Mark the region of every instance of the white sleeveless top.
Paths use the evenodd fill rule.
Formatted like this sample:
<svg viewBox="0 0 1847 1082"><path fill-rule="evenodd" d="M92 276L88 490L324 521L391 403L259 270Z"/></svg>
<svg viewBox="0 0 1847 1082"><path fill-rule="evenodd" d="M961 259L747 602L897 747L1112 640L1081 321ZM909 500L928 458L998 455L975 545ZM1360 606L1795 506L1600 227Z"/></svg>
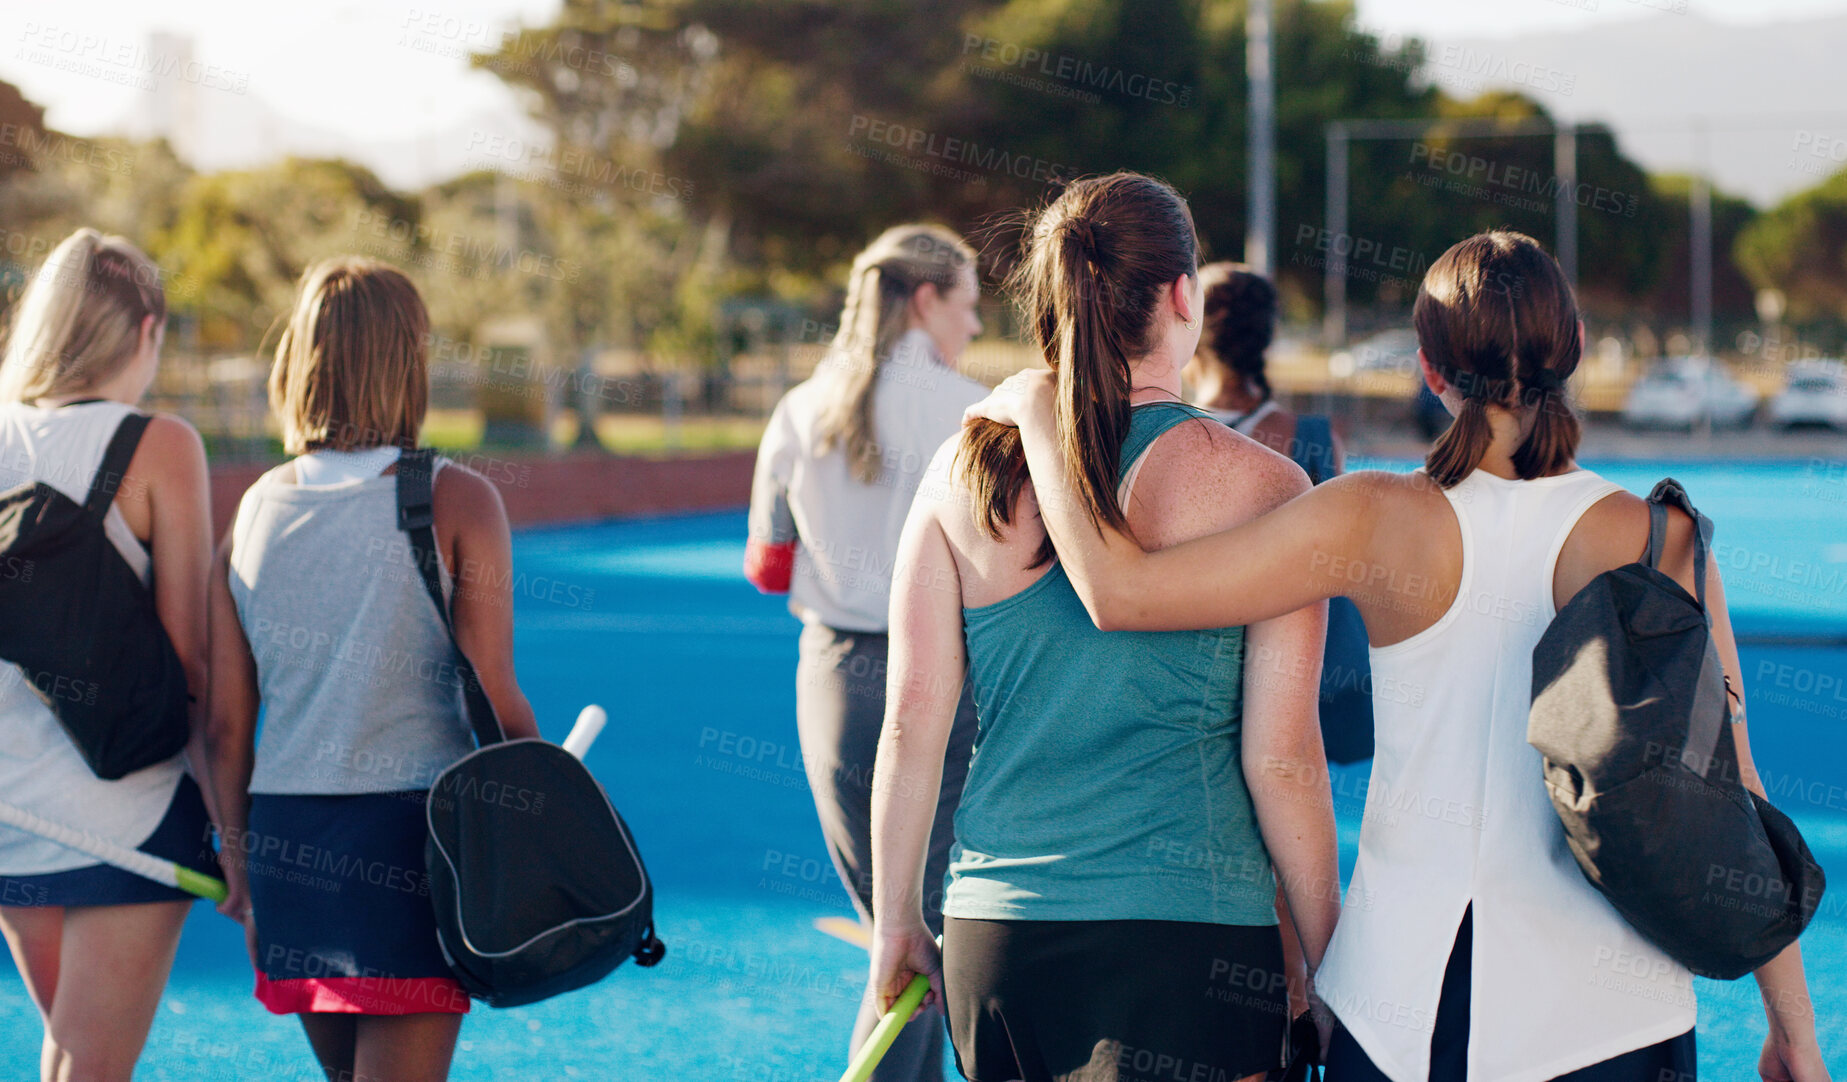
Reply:
<svg viewBox="0 0 1847 1082"><path fill-rule="evenodd" d="M1371 649L1376 745L1357 862L1339 921L1317 980L1318 991L1369 1056L1393 1082L1420 1082L1428 1076L1430 1043L1445 967L1464 910L1474 908L1468 1078L1473 1082L1539 1082L1681 1034L1695 1026L1692 974L1642 938L1586 880L1571 855L1543 781L1541 755L1526 743L1533 649L1553 617L1552 583L1559 552L1584 511L1620 487L1586 470L1527 481L1506 480L1479 470L1445 492L1460 524L1463 553L1460 593L1438 623L1400 643Z"/></svg>
<svg viewBox="0 0 1847 1082"><path fill-rule="evenodd" d="M0 792L6 800L43 817L136 847L148 838L162 819L185 770L180 755L110 782L92 773L53 715L27 683L19 666L0 662ZM82 504L117 426L132 408L119 402L107 401L46 408L17 403L0 404L0 490L40 481ZM32 875L66 871L97 864L93 857L0 825L0 875ZM113 504L103 521L106 534L144 584L149 581L151 559Z"/></svg>

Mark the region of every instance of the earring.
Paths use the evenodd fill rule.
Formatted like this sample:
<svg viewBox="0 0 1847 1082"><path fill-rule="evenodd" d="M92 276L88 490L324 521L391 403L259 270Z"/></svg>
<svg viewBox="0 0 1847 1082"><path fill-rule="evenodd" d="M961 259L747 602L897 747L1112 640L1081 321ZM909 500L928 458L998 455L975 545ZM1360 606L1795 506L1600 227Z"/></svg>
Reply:
<svg viewBox="0 0 1847 1082"><path fill-rule="evenodd" d="M1198 329L1198 318L1196 317L1193 319L1184 321L1184 325L1190 330Z"/></svg>

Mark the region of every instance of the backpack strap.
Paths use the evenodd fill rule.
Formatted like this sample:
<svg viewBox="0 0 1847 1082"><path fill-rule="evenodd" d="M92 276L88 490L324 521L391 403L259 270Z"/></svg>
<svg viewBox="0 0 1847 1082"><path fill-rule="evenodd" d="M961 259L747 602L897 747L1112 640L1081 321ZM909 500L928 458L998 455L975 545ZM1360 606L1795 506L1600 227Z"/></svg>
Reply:
<svg viewBox="0 0 1847 1082"><path fill-rule="evenodd" d="M1667 507L1670 503L1686 512L1694 520L1695 594L1700 607L1704 610L1705 581L1707 572L1708 547L1713 531L1713 523L1695 508L1683 487L1670 477L1659 482L1648 497L1650 513L1650 530L1644 561L1647 567L1658 569L1665 541Z"/></svg>
<svg viewBox="0 0 1847 1082"><path fill-rule="evenodd" d="M122 419L109 444L95 475L84 505L87 518L94 523L100 524L110 508L124 476L151 418L146 414L131 412Z"/></svg>
<svg viewBox="0 0 1847 1082"><path fill-rule="evenodd" d="M457 666L470 723L480 747L505 741L505 736L491 702L488 698L471 663L455 638L450 608L444 597L439 576L437 546L434 535L433 488L434 454L430 448L421 448L402 452L397 467L398 528L408 534L412 554L428 594L434 603L458 656Z"/></svg>
<svg viewBox="0 0 1847 1082"><path fill-rule="evenodd" d="M1334 447L1330 419L1322 415L1299 415L1296 423L1293 460L1307 473L1312 485L1319 485L1336 475Z"/></svg>

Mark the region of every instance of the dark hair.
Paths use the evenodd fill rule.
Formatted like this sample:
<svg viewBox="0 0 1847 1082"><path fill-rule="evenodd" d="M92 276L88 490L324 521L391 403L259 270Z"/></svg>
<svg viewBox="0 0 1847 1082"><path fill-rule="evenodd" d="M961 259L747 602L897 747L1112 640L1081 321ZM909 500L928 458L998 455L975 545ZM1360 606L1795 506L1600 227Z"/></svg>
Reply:
<svg viewBox="0 0 1847 1082"><path fill-rule="evenodd" d="M1491 440L1487 406L1537 411L1530 432L1512 457L1517 476L1529 479L1554 473L1573 459L1581 437L1580 423L1564 397L1565 382L1578 366L1582 349L1577 303L1557 262L1531 236L1498 230L1476 235L1451 247L1428 269L1414 304L1413 320L1420 345L1435 370L1463 396L1463 407L1430 451L1425 462L1428 475L1444 488L1454 486L1477 467Z"/></svg>
<svg viewBox="0 0 1847 1082"><path fill-rule="evenodd" d="M1273 340L1278 312L1278 292L1267 278L1242 264L1216 261L1201 268L1200 278L1204 292L1204 325L1196 354L1259 388L1262 400L1269 400L1273 394L1265 369L1265 353Z"/></svg>
<svg viewBox="0 0 1847 1082"><path fill-rule="evenodd" d="M1120 450L1129 428L1130 363L1151 350L1160 331L1155 316L1163 290L1178 277L1196 274L1198 243L1186 201L1167 183L1141 174L1120 172L1075 181L1030 221L1025 251L1009 282L1040 354L1057 376L1057 421L1061 450L1075 477L1092 523L1129 528L1116 496ZM959 472L971 490L977 524L998 541L1028 476L1018 429L981 420L967 428L958 457ZM1055 555L1048 536L1030 566L1039 567Z"/></svg>

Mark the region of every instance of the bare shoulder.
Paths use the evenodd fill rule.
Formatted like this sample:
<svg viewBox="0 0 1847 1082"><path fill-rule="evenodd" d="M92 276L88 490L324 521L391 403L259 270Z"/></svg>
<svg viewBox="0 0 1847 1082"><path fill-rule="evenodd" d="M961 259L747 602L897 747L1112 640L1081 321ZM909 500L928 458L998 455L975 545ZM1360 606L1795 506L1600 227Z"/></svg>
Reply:
<svg viewBox="0 0 1847 1082"><path fill-rule="evenodd" d="M498 521L504 525L506 516L503 500L497 487L484 476L467 466L450 461L436 474L433 496L435 513L444 520L465 527Z"/></svg>
<svg viewBox="0 0 1847 1082"><path fill-rule="evenodd" d="M201 436L189 422L175 415L160 413L151 417L131 462L129 472L153 479L176 478L202 475L206 464L206 450Z"/></svg>
<svg viewBox="0 0 1847 1082"><path fill-rule="evenodd" d="M1187 508L1210 508L1213 513L1197 523L1205 529L1225 529L1289 501L1310 488L1306 475L1291 459L1213 420L1198 417L1169 428L1149 446L1125 509L1133 518L1152 512L1158 519Z"/></svg>
<svg viewBox="0 0 1847 1082"><path fill-rule="evenodd" d="M1596 502L1577 522L1561 551L1554 577L1555 599L1562 602L1574 595L1595 576L1644 558L1650 527L1649 502L1627 491L1618 491ZM1660 568L1691 591L1693 584L1693 520L1678 508L1669 508Z"/></svg>
<svg viewBox="0 0 1847 1082"><path fill-rule="evenodd" d="M925 471L912 505L912 516L925 515L941 527L952 548L961 553L976 551L992 542L978 521L974 492L964 471L968 429L961 429L944 441L937 449ZM1030 495L1031 481L1027 480L1013 510L1010 525L1003 529L1010 536L1024 520L1037 524L1037 508Z"/></svg>

